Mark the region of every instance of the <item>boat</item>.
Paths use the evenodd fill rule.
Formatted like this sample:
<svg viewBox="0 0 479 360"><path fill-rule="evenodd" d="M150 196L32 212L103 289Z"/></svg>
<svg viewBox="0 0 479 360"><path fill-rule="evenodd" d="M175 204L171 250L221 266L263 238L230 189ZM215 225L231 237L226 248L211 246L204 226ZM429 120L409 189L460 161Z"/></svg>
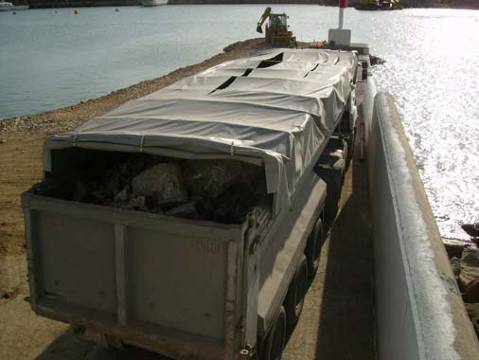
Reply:
<svg viewBox="0 0 479 360"><path fill-rule="evenodd" d="M151 7L155 6L166 5L168 4L168 0L141 0L140 2L141 6L146 7Z"/></svg>
<svg viewBox="0 0 479 360"><path fill-rule="evenodd" d="M27 5L15 5L9 2L1 1L0 2L0 12L13 11L25 10L29 8L29 6Z"/></svg>

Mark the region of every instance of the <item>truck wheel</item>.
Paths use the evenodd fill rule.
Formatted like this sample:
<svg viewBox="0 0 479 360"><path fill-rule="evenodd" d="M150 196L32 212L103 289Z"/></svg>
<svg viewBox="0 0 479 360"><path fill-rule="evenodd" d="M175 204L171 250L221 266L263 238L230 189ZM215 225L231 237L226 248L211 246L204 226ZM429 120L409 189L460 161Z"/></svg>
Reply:
<svg viewBox="0 0 479 360"><path fill-rule="evenodd" d="M346 139L343 140L344 145L343 146L343 156L345 163L345 170L343 173L342 183L343 182L344 182L345 173L349 166L350 154L350 147L348 141L350 140L346 138Z"/></svg>
<svg viewBox="0 0 479 360"><path fill-rule="evenodd" d="M283 350L285 345L286 335L286 315L284 307L281 307L278 315L270 331L265 340L263 350L260 355L260 360L281 360Z"/></svg>
<svg viewBox="0 0 479 360"><path fill-rule="evenodd" d="M287 295L285 300L284 305L286 312L286 318L287 324L291 326L295 325L298 321L302 311L304 304L304 300L306 293L308 285L308 266L306 257L303 254L303 256L297 267L294 277L289 287Z"/></svg>
<svg viewBox="0 0 479 360"><path fill-rule="evenodd" d="M354 128L353 130L347 139L348 151L348 155L347 160L348 162L352 160L354 153L354 145L356 132Z"/></svg>
<svg viewBox="0 0 479 360"><path fill-rule="evenodd" d="M327 195L325 207L325 224L328 229L334 220L337 214L339 207L339 202L341 193L342 185L343 173L337 173L335 174L331 173L331 174L323 178L327 184Z"/></svg>
<svg viewBox="0 0 479 360"><path fill-rule="evenodd" d="M307 258L308 274L309 278L313 278L319 266L319 260L323 239L323 223L321 218L318 219L309 237L305 250L306 260Z"/></svg>

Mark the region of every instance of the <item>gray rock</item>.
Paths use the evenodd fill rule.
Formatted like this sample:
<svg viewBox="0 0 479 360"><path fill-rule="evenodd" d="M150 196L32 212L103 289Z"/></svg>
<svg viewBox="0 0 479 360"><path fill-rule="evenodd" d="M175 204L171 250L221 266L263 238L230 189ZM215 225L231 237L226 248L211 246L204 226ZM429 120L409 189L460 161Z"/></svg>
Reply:
<svg viewBox="0 0 479 360"><path fill-rule="evenodd" d="M465 306L467 311L475 330L477 335L479 335L479 303L466 303Z"/></svg>
<svg viewBox="0 0 479 360"><path fill-rule="evenodd" d="M185 202L187 199L186 193L181 178L181 172L179 167L177 164L165 163L161 163L143 171L131 180L132 192L136 195L151 196L155 196L156 201L160 204L169 203Z"/></svg>
<svg viewBox="0 0 479 360"><path fill-rule="evenodd" d="M126 187L124 187L121 191L116 194L114 198L114 201L118 203L119 202L124 202L128 201L128 188Z"/></svg>
<svg viewBox="0 0 479 360"><path fill-rule="evenodd" d="M109 175L105 183L105 190L111 194L117 194L121 189L121 176L119 172L117 171L112 171Z"/></svg>
<svg viewBox="0 0 479 360"><path fill-rule="evenodd" d="M383 59L379 57L372 55L370 55L370 62L371 66L380 65L384 64L386 61Z"/></svg>
<svg viewBox="0 0 479 360"><path fill-rule="evenodd" d="M461 264L460 259L456 257L452 257L450 260L451 266L452 269L454 274L456 277L459 276L461 269Z"/></svg>
<svg viewBox="0 0 479 360"><path fill-rule="evenodd" d="M251 165L245 165L239 161L231 160L190 160L185 163L183 171L183 175L185 183L189 192L193 194L215 198L223 194L233 184L239 182L248 182L248 177L253 178L252 173L255 167Z"/></svg>
<svg viewBox="0 0 479 360"><path fill-rule="evenodd" d="M461 260L461 267L459 276L458 281L463 291L466 291L473 281L479 279L479 249L475 248L465 248L462 255Z"/></svg>
<svg viewBox="0 0 479 360"><path fill-rule="evenodd" d="M197 211L194 202L188 202L188 203L177 206L169 210L165 213L166 215L173 216L187 217L189 218L198 216Z"/></svg>
<svg viewBox="0 0 479 360"><path fill-rule="evenodd" d="M479 237L479 223L475 223L473 224L462 224L461 226L464 231L469 235L474 238L477 237Z"/></svg>
<svg viewBox="0 0 479 360"><path fill-rule="evenodd" d="M479 278L476 278L476 279L469 283L468 287L465 290L463 294L463 298L465 302L474 303L479 303Z"/></svg>
<svg viewBox="0 0 479 360"><path fill-rule="evenodd" d="M141 195L137 196L133 196L129 198L127 202L116 204L120 207L126 209L139 210L144 211L148 211L148 209L146 205L146 200L145 196Z"/></svg>
<svg viewBox="0 0 479 360"><path fill-rule="evenodd" d="M72 199L79 202L84 201L88 195L89 192L88 187L86 184L80 181L79 180L76 184L73 194Z"/></svg>
<svg viewBox="0 0 479 360"><path fill-rule="evenodd" d="M465 246L465 244L463 240L448 238L443 237L442 239L446 249L449 258L455 257L460 259L462 257L462 253Z"/></svg>
<svg viewBox="0 0 479 360"><path fill-rule="evenodd" d="M136 209L143 210L147 210L145 203L145 196L138 196L134 197L129 200L129 205L134 208Z"/></svg>

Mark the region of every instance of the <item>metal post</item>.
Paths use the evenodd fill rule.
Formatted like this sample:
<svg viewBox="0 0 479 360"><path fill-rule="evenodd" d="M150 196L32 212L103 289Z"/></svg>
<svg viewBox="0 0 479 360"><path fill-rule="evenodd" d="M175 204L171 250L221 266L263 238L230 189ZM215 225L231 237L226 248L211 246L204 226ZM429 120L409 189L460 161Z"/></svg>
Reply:
<svg viewBox="0 0 479 360"><path fill-rule="evenodd" d="M344 12L344 8L348 7L348 1L346 0L339 0L339 22L338 29L342 29L343 27Z"/></svg>
<svg viewBox="0 0 479 360"><path fill-rule="evenodd" d="M340 7L339 10L339 23L338 28L341 29L343 28L343 22L344 12L344 8Z"/></svg>

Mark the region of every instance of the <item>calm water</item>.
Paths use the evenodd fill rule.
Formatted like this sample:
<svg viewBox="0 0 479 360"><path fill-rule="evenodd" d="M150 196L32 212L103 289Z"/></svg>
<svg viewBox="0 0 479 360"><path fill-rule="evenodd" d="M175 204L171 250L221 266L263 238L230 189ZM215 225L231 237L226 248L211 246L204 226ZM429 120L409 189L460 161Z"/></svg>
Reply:
<svg viewBox="0 0 479 360"><path fill-rule="evenodd" d="M197 62L218 52L228 43L256 36L255 24L264 6L246 5L242 6L169 6L154 8L129 7L115 13L114 8L80 9L80 15L74 15L71 9L23 11L16 14L0 13L0 118L33 113L76 103L146 79L154 78L182 66ZM395 94L404 119L404 123L434 212L443 236L464 237L458 222L479 221L479 11L417 9L394 12L359 12L349 8L346 12L346 25L353 29L353 40L370 43L373 54L386 58L387 64L374 70L380 88ZM272 9L290 14L290 25L299 40L318 40L327 38L327 29L336 25L337 9L317 6L277 5Z"/></svg>

